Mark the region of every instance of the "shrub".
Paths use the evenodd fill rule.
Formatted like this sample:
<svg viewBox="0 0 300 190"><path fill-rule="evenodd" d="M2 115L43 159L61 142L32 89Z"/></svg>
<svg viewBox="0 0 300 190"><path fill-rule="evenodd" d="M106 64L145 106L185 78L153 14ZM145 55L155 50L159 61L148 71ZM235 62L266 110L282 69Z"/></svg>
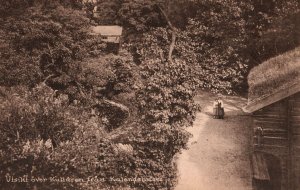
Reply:
<svg viewBox="0 0 300 190"><path fill-rule="evenodd" d="M198 87L197 80L193 79L191 68L186 64L180 60L176 60L172 63L167 62L163 63L158 60L151 60L143 66L142 75L144 78L144 86L137 92L138 104L141 113L146 121L152 123L158 122L173 125L190 126L195 117L195 113L198 108L194 103L193 98Z"/></svg>
<svg viewBox="0 0 300 190"><path fill-rule="evenodd" d="M78 127L76 116L76 112L66 105L68 101L67 97L62 95L55 98L55 91L43 84L41 84L31 90L26 87L19 86L12 88L6 88L1 92L2 96L1 113L2 117L0 126L1 136L1 144L0 148L1 156L0 174L2 179L5 179L5 176L12 176L19 177L25 175L32 175L48 177L57 173L63 166L58 163L53 163L49 162L49 156L53 153L53 149L61 143L72 139L74 130ZM12 184L1 181L1 186L11 189L24 189L24 186L32 189L35 184L25 183L25 185L21 183Z"/></svg>

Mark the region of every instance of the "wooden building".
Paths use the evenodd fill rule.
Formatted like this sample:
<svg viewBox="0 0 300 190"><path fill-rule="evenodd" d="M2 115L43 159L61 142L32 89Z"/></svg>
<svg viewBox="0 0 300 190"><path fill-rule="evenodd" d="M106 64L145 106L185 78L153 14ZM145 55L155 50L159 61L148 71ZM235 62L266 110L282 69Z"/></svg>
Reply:
<svg viewBox="0 0 300 190"><path fill-rule="evenodd" d="M273 58L252 69L248 77L249 90L248 99L248 103L244 110L246 112L252 113L253 117L253 128L252 143L253 147L252 162L252 171L253 175L254 189L271 190L300 190L300 46L294 50Z"/></svg>
<svg viewBox="0 0 300 190"><path fill-rule="evenodd" d="M121 38L123 29L121 26L113 25L109 26L103 25L99 25L101 26L95 26L91 28L91 34L100 37L102 41L107 43L107 50L117 54L119 51L121 44Z"/></svg>

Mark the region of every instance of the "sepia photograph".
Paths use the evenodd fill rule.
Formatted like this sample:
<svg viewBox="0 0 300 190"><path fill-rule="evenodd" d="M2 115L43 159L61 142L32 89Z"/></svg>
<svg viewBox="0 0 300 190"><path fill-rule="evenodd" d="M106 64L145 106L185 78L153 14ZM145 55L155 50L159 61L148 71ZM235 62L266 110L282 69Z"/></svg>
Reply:
<svg viewBox="0 0 300 190"><path fill-rule="evenodd" d="M300 190L300 0L0 0L0 190Z"/></svg>

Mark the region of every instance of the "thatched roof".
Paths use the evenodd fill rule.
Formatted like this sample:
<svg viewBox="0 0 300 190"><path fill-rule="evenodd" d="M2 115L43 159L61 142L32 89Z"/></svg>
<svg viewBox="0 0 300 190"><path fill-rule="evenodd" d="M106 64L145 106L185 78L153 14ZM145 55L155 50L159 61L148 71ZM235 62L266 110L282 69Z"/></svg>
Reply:
<svg viewBox="0 0 300 190"><path fill-rule="evenodd" d="M264 62L251 70L248 76L249 91L248 96L248 105L244 109L244 111L249 112L253 112L264 107L294 94L300 91L300 47L295 49L278 56L270 59Z"/></svg>

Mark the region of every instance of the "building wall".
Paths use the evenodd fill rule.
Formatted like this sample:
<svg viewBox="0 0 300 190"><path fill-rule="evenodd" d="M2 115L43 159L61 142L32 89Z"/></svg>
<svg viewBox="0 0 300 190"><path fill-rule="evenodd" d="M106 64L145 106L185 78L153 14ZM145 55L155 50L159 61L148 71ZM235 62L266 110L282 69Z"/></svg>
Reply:
<svg viewBox="0 0 300 190"><path fill-rule="evenodd" d="M292 157L291 162L293 170L291 175L293 185L295 186L291 187L296 190L300 190L300 93L297 93L290 98L290 116L291 116L289 121L290 123L291 129L290 134L291 132L291 155Z"/></svg>
<svg viewBox="0 0 300 190"><path fill-rule="evenodd" d="M263 150L270 153L277 155L277 156L282 155L288 155L288 136L287 113L287 108L288 110L286 99L283 100L275 103L261 109L253 113L254 121L253 129L254 133L253 142L254 150ZM263 132L263 137L261 141L261 147L258 142L259 138L259 128L261 128Z"/></svg>
<svg viewBox="0 0 300 190"><path fill-rule="evenodd" d="M282 175L282 185L281 190L300 190L300 92L294 95L275 103L265 107L253 113L254 122L253 125L253 129L254 133L253 138L253 150L271 154L279 158L281 163Z"/></svg>

